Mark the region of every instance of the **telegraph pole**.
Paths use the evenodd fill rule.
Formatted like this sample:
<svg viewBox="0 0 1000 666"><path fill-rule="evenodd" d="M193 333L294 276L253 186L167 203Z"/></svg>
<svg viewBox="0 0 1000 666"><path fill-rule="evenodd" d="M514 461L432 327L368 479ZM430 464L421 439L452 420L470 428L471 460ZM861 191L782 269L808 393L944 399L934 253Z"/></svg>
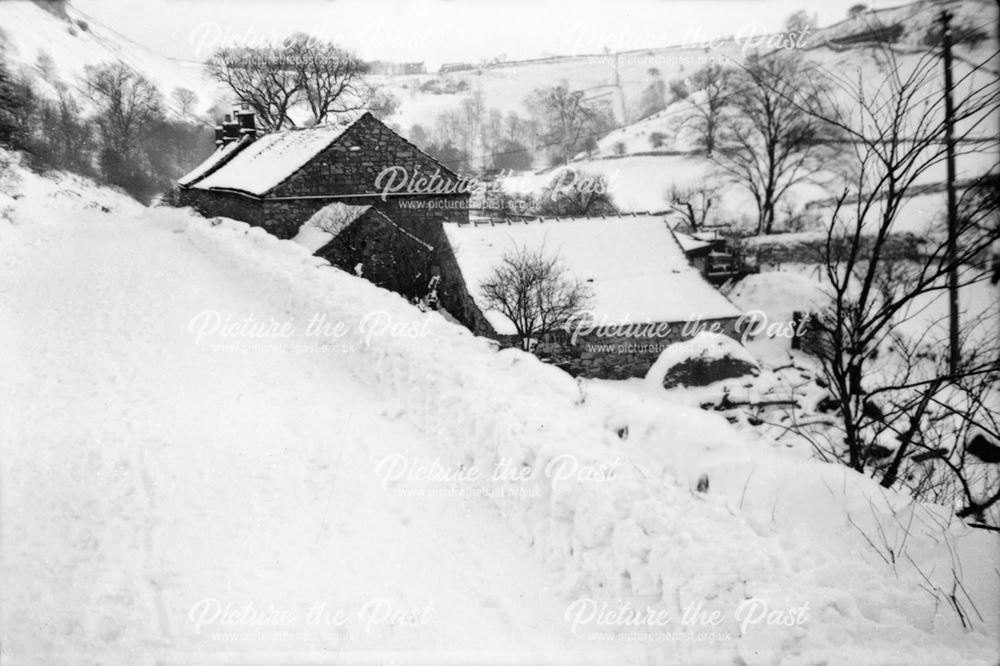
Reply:
<svg viewBox="0 0 1000 666"><path fill-rule="evenodd" d="M949 330L949 366L951 375L956 375L960 364L959 329L959 303L957 253L957 212L955 175L954 115L952 63L952 50L950 26L951 13L945 9L941 14L945 91L945 122L944 126L946 150L947 176L947 235L946 259L948 266Z"/></svg>

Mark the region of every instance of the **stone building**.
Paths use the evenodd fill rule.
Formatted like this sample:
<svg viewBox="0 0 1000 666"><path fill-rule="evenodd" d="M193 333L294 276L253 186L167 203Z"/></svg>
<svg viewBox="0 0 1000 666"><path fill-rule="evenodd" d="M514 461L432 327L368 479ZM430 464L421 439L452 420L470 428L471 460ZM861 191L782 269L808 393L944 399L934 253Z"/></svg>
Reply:
<svg viewBox="0 0 1000 666"><path fill-rule="evenodd" d="M376 285L415 299L425 298L431 289L432 279L435 290L440 280L440 265L434 247L401 227L378 209L371 205L359 206L333 202L317 212L299 231L293 240L309 249L314 255L326 259L333 265L364 278Z"/></svg>
<svg viewBox="0 0 1000 666"><path fill-rule="evenodd" d="M441 272L438 251L446 245L443 224L468 222L469 181L453 173L367 112L353 115L340 124L288 130L257 136L251 112L236 112L216 128L217 151L178 182L180 203L207 215L228 217L262 227L279 238L290 239L298 235L302 226L318 214L319 219L349 217L349 223L331 230L328 223L326 243L313 249L339 267L352 273L360 262L362 274L378 284L408 296L420 296L421 284ZM444 306L452 305L464 287L442 280L437 292ZM419 274L403 276L403 269L419 265Z"/></svg>
<svg viewBox="0 0 1000 666"><path fill-rule="evenodd" d="M592 288L595 297L586 320L569 333L552 333L535 353L576 375L612 378L643 376L665 347L704 330L732 335L739 312L692 267L673 233L661 216L540 220L498 224L469 222L470 182L451 172L366 112L341 124L283 131L258 137L250 112L239 112L217 128L217 152L179 181L181 205L190 205L205 215L229 217L259 226L281 238L293 239L338 267L412 299L432 295L449 314L477 334L511 345L519 343L512 322L483 304L479 287L508 250L517 247L538 248L555 253L574 276Z"/></svg>
<svg viewBox="0 0 1000 666"><path fill-rule="evenodd" d="M575 375L606 378L643 377L666 347L705 331L736 337L736 322L742 313L720 293L691 264L662 216L620 216L603 218L540 219L503 223L448 224L445 228L450 253L467 289L465 295L458 299L452 314L476 333L514 345L519 341L514 323L499 312L490 309L479 289L508 252L523 248L559 259L570 277L589 287L593 295L588 308L566 334L550 335L536 346L536 354Z"/></svg>

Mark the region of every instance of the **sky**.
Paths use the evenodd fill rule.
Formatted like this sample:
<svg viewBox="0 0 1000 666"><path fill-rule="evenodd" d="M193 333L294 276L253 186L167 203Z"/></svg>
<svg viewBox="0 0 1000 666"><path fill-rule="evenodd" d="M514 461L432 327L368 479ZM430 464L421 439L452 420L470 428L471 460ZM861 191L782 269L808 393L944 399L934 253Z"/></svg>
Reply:
<svg viewBox="0 0 1000 666"><path fill-rule="evenodd" d="M809 0L503 0L242 0L70 0L75 7L135 41L163 55L186 60L203 60L221 45L257 45L301 31L327 38L370 60L425 61L430 70L446 62L477 62L489 58L519 59L552 55L575 55L702 42L731 35L751 37L780 29L790 13L804 8L824 26L842 19L857 0L833 0L810 4ZM868 3L871 8L896 4L882 0Z"/></svg>

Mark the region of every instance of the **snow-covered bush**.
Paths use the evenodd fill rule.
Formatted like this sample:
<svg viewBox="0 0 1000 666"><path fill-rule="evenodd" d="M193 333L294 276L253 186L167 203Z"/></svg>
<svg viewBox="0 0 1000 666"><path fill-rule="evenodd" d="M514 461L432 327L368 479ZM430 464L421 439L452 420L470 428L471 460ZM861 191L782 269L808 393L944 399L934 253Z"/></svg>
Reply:
<svg viewBox="0 0 1000 666"><path fill-rule="evenodd" d="M661 354L646 375L646 381L661 385L666 388L673 388L679 386L703 386L716 381L737 377L757 374L759 370L758 363L739 342L725 335L707 332L701 332L692 338L669 345Z"/></svg>

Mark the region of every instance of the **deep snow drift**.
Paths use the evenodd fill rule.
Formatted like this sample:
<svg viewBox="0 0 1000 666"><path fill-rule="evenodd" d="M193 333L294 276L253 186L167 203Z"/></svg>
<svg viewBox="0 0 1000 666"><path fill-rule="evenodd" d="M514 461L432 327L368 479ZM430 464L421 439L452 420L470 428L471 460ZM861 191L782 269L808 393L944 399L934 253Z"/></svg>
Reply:
<svg viewBox="0 0 1000 666"><path fill-rule="evenodd" d="M969 530L933 506L917 505L844 468L817 463L735 430L716 415L577 381L519 351L495 352L486 341L310 256L305 248L228 220L205 220L182 210L148 209L73 177L42 178L24 171L5 154L0 201L0 510L0 639L5 663L44 663L74 659L107 663L294 661L461 663L710 663L781 664L994 663L999 614L995 535ZM966 631L944 597L954 592L974 626Z"/></svg>

